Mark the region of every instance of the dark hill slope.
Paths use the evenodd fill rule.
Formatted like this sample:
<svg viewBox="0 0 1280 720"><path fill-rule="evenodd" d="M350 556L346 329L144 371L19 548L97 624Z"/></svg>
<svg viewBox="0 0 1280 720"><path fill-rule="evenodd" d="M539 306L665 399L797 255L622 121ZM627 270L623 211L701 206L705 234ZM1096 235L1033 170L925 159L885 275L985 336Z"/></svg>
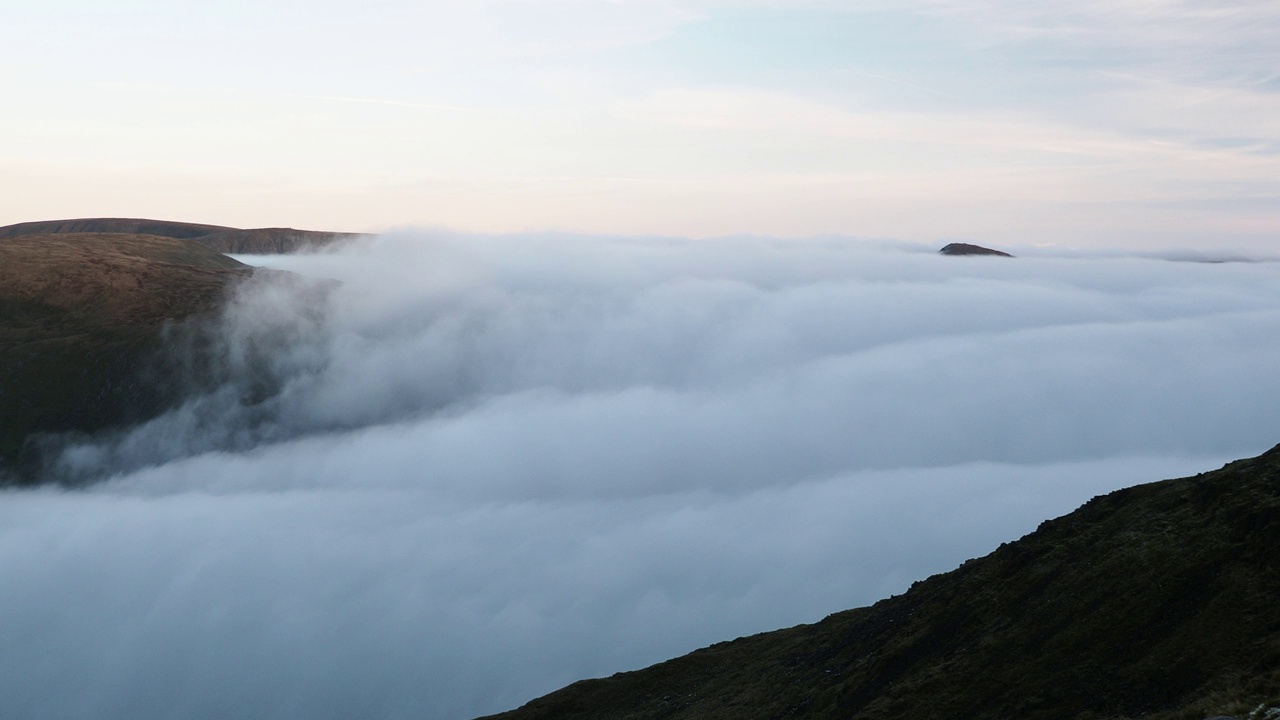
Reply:
<svg viewBox="0 0 1280 720"><path fill-rule="evenodd" d="M318 247L342 240L360 236L360 234L299 230L288 228L241 229L221 226L143 219L117 218L85 218L81 219L30 222L0 227L0 238L71 233L119 233L142 234L193 240L217 252L231 254L279 254L296 252L309 247Z"/></svg>
<svg viewBox="0 0 1280 720"><path fill-rule="evenodd" d="M30 438L37 433L78 431L89 432L151 416L172 399L173 387L157 380L155 363L166 324L216 312L234 282L251 274L251 268L189 240L149 235L112 233L68 233L48 235L24 235L0 239L0 478L12 479L37 462Z"/></svg>
<svg viewBox="0 0 1280 720"><path fill-rule="evenodd" d="M1280 448L1196 477L1140 485L1093 499L1069 515L1043 523L1036 532L952 571L917 583L905 594L806 625L722 643L643 670L580 682L497 717L506 720L574 719L925 718L1051 719L1128 717L1199 718L1280 701Z"/></svg>

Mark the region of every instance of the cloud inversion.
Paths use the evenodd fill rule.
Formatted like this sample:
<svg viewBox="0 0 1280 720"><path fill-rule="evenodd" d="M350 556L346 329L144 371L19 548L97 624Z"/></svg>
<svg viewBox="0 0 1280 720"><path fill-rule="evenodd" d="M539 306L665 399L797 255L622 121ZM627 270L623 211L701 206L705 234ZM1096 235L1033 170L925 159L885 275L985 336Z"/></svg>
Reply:
<svg viewBox="0 0 1280 720"><path fill-rule="evenodd" d="M282 275L244 286L220 333L227 384L126 435L67 448L63 471L100 480L79 491L7 491L0 506L0 676L21 680L7 700L17 715L35 718L171 716L460 718L505 709L573 680L642 666L715 641L801 622L876 600L1018 536L1094 495L1127 485L1208 469L1280 441L1280 276L1274 263L1178 263L1146 258L944 258L916 247L854 242L459 236L405 232L324 254L267 259L272 267L339 281L324 298ZM264 377L268 395L245 402Z"/></svg>

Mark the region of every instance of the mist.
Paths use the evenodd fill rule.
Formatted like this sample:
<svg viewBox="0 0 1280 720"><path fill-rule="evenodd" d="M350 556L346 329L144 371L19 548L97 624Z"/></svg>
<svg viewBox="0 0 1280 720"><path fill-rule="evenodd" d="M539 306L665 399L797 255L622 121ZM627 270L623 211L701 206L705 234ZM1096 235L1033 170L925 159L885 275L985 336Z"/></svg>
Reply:
<svg viewBox="0 0 1280 720"><path fill-rule="evenodd" d="M315 254L243 259L275 270L242 285L207 343L215 373L191 379L191 400L141 427L94 438L62 438L50 473L76 489L6 490L0 506L0 671L10 712L28 718L120 718L142 716L463 718L508 709L574 680L641 667L717 641L800 623L878 600L1020 536L1098 494L1134 484L1208 470L1280 443L1280 264L1211 263L1117 256L944 257L910 244L845 240L625 238L552 235L488 236L405 230Z"/></svg>

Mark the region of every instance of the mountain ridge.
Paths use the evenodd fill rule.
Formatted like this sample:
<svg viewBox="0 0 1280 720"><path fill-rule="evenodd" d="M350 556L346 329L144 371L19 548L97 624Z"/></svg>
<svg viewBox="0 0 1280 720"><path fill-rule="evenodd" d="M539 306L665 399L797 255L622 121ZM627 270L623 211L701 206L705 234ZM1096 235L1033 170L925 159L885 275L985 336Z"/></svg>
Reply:
<svg viewBox="0 0 1280 720"><path fill-rule="evenodd" d="M80 218L73 219L26 222L0 227L0 239L13 237L86 233L140 234L190 240L217 252L228 254L281 254L292 253L310 247L320 247L345 240L365 236L361 233L343 233L324 231L299 230L291 228L260 228L244 229L225 226L135 218Z"/></svg>

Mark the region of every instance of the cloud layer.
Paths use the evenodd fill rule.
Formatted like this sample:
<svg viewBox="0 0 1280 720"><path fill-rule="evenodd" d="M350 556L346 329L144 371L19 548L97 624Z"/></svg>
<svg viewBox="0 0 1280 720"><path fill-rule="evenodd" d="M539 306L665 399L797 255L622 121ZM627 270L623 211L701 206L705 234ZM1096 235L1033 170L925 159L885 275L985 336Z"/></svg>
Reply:
<svg viewBox="0 0 1280 720"><path fill-rule="evenodd" d="M280 275L244 287L219 335L228 384L125 436L67 448L64 472L107 478L79 491L8 492L0 506L1 674L23 680L10 702L23 717L120 717L204 714L231 717L463 717L504 709L575 679L641 666L718 640L805 621L893 594L1114 487L1199 471L1279 441L1280 283L1274 263L1178 263L1146 258L945 258L912 246L825 241L463 236L407 232L325 254L267 259L269 265L339 282L325 295Z"/></svg>

